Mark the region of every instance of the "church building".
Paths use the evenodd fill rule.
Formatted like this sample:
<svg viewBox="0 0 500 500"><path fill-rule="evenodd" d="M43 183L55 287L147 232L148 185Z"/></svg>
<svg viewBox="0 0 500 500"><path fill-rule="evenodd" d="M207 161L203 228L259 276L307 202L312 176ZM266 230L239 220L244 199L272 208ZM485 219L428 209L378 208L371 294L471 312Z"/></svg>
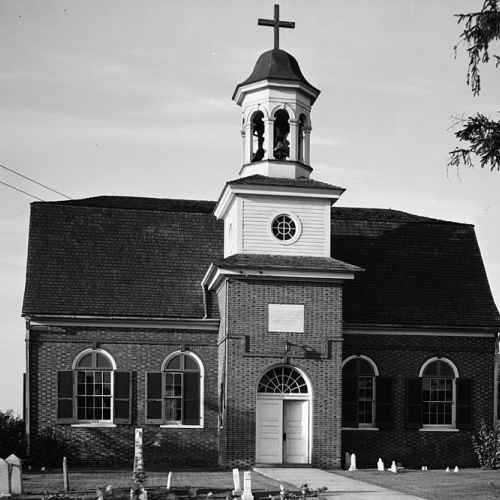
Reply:
<svg viewBox="0 0 500 500"><path fill-rule="evenodd" d="M109 465L132 462L134 427L143 428L145 463L175 466L251 466L257 464L305 464L326 468L340 468L346 452L356 453L358 466L375 467L378 458L411 466L476 465L471 438L482 421L493 424L495 344L500 320L488 283L473 226L418 216L396 210L337 206L345 188L316 180L311 162L312 107L321 92L305 78L295 57L279 47L279 28L294 27L292 22L280 21L277 5L274 19L258 21L275 29L274 48L260 55L249 77L237 85L232 97L242 112L242 161L233 178L223 183L218 201L101 196L76 200L32 203L23 316L26 321L25 417L31 453L35 453L48 432L68 448L73 463Z"/></svg>

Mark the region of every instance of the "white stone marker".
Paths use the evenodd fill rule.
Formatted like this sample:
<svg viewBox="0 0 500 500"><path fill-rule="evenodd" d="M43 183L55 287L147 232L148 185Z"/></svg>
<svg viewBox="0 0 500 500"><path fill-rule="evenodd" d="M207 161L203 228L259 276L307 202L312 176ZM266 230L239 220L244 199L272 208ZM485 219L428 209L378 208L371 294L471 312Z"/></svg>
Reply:
<svg viewBox="0 0 500 500"><path fill-rule="evenodd" d="M242 496L242 500L252 500L254 499L251 488L251 472L249 471L244 471L244 490Z"/></svg>
<svg viewBox="0 0 500 500"><path fill-rule="evenodd" d="M377 464L377 470L380 472L384 472L385 468L384 462L383 462L381 458L379 458Z"/></svg>
<svg viewBox="0 0 500 500"><path fill-rule="evenodd" d="M9 468L9 464L0 458L0 496L10 496L10 491Z"/></svg>
<svg viewBox="0 0 500 500"><path fill-rule="evenodd" d="M241 488L240 479L239 469L237 468L233 468L232 470L233 476L234 490L232 491L232 495L235 496L241 496L242 492Z"/></svg>
<svg viewBox="0 0 500 500"><path fill-rule="evenodd" d="M67 457L63 457L63 483L64 491L69 491L69 479L68 474Z"/></svg>
<svg viewBox="0 0 500 500"><path fill-rule="evenodd" d="M352 452L350 459L350 464L349 471L355 471L357 470L356 463L356 455L353 453Z"/></svg>
<svg viewBox="0 0 500 500"><path fill-rule="evenodd" d="M422 466L421 469L423 471L427 471L428 469L428 467L426 466Z"/></svg>
<svg viewBox="0 0 500 500"><path fill-rule="evenodd" d="M448 466L445 471L446 472L450 472L450 468Z"/></svg>
<svg viewBox="0 0 500 500"><path fill-rule="evenodd" d="M397 472L397 467L395 461L393 460L391 465L390 470L392 473L397 473L398 471Z"/></svg>
<svg viewBox="0 0 500 500"><path fill-rule="evenodd" d="M171 486L172 478L172 473L173 472L169 471L167 479L167 490L170 490Z"/></svg>
<svg viewBox="0 0 500 500"><path fill-rule="evenodd" d="M454 471L456 473L460 472L459 471L459 470L458 466L455 466Z"/></svg>
<svg viewBox="0 0 500 500"><path fill-rule="evenodd" d="M143 428L135 428L135 437L134 462L133 473L134 479L136 486L139 490L138 500L147 500L147 492L144 486L145 474L144 470L143 449ZM130 493L131 500L136 497L133 488Z"/></svg>
<svg viewBox="0 0 500 500"><path fill-rule="evenodd" d="M16 455L12 454L5 460L10 466L10 492L13 494L23 494L22 481L22 462Z"/></svg>

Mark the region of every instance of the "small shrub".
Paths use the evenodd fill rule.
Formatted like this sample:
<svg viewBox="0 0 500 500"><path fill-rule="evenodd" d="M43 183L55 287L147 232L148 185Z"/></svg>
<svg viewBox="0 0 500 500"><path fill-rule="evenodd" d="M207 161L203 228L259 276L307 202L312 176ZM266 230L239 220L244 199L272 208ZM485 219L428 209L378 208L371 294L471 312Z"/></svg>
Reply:
<svg viewBox="0 0 500 500"><path fill-rule="evenodd" d="M21 458L26 457L26 443L25 426L24 422L20 417L16 416L12 410L8 410L5 412L0 411L0 458L5 458L12 453Z"/></svg>
<svg viewBox="0 0 500 500"><path fill-rule="evenodd" d="M480 429L472 438L473 449L477 457L481 467L491 469L497 469L500 465L500 426L489 427L482 419Z"/></svg>
<svg viewBox="0 0 500 500"><path fill-rule="evenodd" d="M60 469L64 455L70 460L71 460L73 456L69 445L62 436L58 435L53 429L47 428L40 433L34 441L32 451L31 450L30 462L40 466L53 468L56 467Z"/></svg>

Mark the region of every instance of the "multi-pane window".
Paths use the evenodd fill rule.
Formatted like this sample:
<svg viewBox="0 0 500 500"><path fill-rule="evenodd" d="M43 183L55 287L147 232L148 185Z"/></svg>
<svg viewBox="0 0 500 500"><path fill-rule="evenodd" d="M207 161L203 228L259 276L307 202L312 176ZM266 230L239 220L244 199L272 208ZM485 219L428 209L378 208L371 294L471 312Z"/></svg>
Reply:
<svg viewBox="0 0 500 500"><path fill-rule="evenodd" d="M355 357L346 362L343 367L342 378L343 376L343 415L344 425L347 426L354 422L360 426L373 426L375 422L375 372L371 363L362 357Z"/></svg>
<svg viewBox="0 0 500 500"><path fill-rule="evenodd" d="M450 426L454 424L453 414L454 410L455 374L450 364L442 360L436 360L426 365L422 373L422 421L424 425L446 425Z"/></svg>
<svg viewBox="0 0 500 500"><path fill-rule="evenodd" d="M106 355L99 351L94 350L87 353L80 358L76 364L75 368L76 380L76 412L78 421L95 421L100 422L111 421L112 417L113 379L113 367L111 361Z"/></svg>
<svg viewBox="0 0 500 500"><path fill-rule="evenodd" d="M197 360L191 353L178 353L167 360L164 366L163 372L151 372L147 374L147 388L146 419L150 422L156 422L169 425L200 425L201 389L201 369Z"/></svg>

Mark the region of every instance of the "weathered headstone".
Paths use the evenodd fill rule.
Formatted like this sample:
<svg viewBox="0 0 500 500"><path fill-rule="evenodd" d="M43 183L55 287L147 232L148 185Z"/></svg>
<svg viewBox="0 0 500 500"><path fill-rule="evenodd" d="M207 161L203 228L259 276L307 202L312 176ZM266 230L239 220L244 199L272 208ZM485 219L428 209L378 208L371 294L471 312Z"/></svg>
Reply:
<svg viewBox="0 0 500 500"><path fill-rule="evenodd" d="M395 462L393 459L390 469L390 471L394 473L395 473L399 472L397 471L397 467Z"/></svg>
<svg viewBox="0 0 500 500"><path fill-rule="evenodd" d="M234 468L232 469L234 488L231 495L236 496L241 496L242 492L241 488L240 479L239 469L238 468Z"/></svg>
<svg viewBox="0 0 500 500"><path fill-rule="evenodd" d="M144 483L146 478L146 474L144 470L143 449L143 428L136 428L135 431L134 463L133 475L135 486L131 489L130 496L131 500L147 500L147 492L144 487Z"/></svg>
<svg viewBox="0 0 500 500"><path fill-rule="evenodd" d="M356 455L353 453L352 452L350 459L350 464L349 471L355 471L357 470L356 461Z"/></svg>
<svg viewBox="0 0 500 500"><path fill-rule="evenodd" d="M10 489L9 468L9 464L0 458L0 496L6 496L10 494Z"/></svg>
<svg viewBox="0 0 500 500"><path fill-rule="evenodd" d="M349 452L345 452L345 468L348 469L350 468L351 462L351 456Z"/></svg>
<svg viewBox="0 0 500 500"><path fill-rule="evenodd" d="M422 472L423 471L427 471L428 469L428 467L424 465L424 466L421 467Z"/></svg>
<svg viewBox="0 0 500 500"><path fill-rule="evenodd" d="M446 472L450 472L450 470L449 466L448 466L445 471Z"/></svg>
<svg viewBox="0 0 500 500"><path fill-rule="evenodd" d="M244 471L244 488L242 496L242 500L253 500L253 496L251 486L251 472L249 471Z"/></svg>
<svg viewBox="0 0 500 500"><path fill-rule="evenodd" d="M458 466L455 466L454 471L456 473L460 472L459 471L459 470Z"/></svg>
<svg viewBox="0 0 500 500"><path fill-rule="evenodd" d="M23 494L22 481L22 461L16 455L12 454L5 460L10 466L10 492L13 494Z"/></svg>
<svg viewBox="0 0 500 500"><path fill-rule="evenodd" d="M377 462L377 469L379 472L383 472L385 470L385 466L384 463L380 457Z"/></svg>

